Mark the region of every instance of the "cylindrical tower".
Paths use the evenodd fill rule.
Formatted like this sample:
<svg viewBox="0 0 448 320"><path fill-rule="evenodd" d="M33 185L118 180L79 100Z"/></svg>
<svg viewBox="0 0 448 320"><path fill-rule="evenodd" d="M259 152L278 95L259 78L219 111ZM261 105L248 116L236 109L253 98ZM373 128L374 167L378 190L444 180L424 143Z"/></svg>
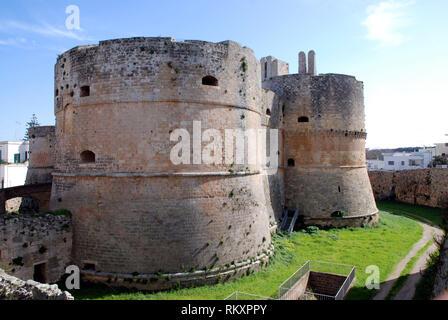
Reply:
<svg viewBox="0 0 448 320"><path fill-rule="evenodd" d="M26 180L26 184L48 183L52 183L52 173L54 169L54 163L55 131L55 126L40 126L38 127L33 127L29 128L29 145L30 157Z"/></svg>
<svg viewBox="0 0 448 320"><path fill-rule="evenodd" d="M365 156L365 141L366 137L363 95L363 84L351 76L331 74L315 76L308 74L295 74L273 78L263 83L263 87L275 92L283 113L282 125L284 138L285 192L285 206L292 210L299 209L299 214L303 216L305 224L327 226L357 226L377 220L378 214L367 172Z"/></svg>
<svg viewBox="0 0 448 320"><path fill-rule="evenodd" d="M87 278L125 285L132 282L134 286L154 289L167 288L177 283L203 282L223 276L236 276L256 267L266 258L270 241L269 218L273 210L266 204L259 164L206 164L197 151L197 139L206 129L216 129L224 137L226 129L257 129L261 127L260 104L261 79L259 63L251 50L231 41L216 43L197 41L178 42L170 38L133 38L104 41L98 45L77 47L61 55L55 65L56 165L53 182L51 207L71 209L73 217L73 259ZM173 164L170 155L179 138L169 141L176 129L185 129L189 134L187 147L190 164ZM201 146L203 155L209 142L204 134ZM155 281L155 274L163 275L163 281Z"/></svg>

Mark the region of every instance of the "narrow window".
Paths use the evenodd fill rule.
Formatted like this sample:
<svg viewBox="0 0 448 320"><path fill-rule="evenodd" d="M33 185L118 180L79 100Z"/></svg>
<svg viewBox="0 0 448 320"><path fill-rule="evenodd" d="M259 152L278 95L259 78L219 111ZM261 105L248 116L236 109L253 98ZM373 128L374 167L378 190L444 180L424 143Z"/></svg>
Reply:
<svg viewBox="0 0 448 320"><path fill-rule="evenodd" d="M301 116L303 117L299 117L298 120L299 123L304 123L309 122L309 118L305 116Z"/></svg>
<svg viewBox="0 0 448 320"><path fill-rule="evenodd" d="M341 192L341 188L342 187L338 186L338 191Z"/></svg>
<svg viewBox="0 0 448 320"><path fill-rule="evenodd" d="M271 112L269 108L267 108L266 113L267 116L271 116Z"/></svg>
<svg viewBox="0 0 448 320"><path fill-rule="evenodd" d="M20 163L20 154L14 154L14 163Z"/></svg>
<svg viewBox="0 0 448 320"><path fill-rule="evenodd" d="M56 98L59 94L59 90L57 89L56 89L55 94Z"/></svg>
<svg viewBox="0 0 448 320"><path fill-rule="evenodd" d="M266 80L267 76L267 67L268 63L266 62L265 61L264 68L264 77Z"/></svg>
<svg viewBox="0 0 448 320"><path fill-rule="evenodd" d="M293 159L288 159L288 167L294 167L295 165L295 160Z"/></svg>
<svg viewBox="0 0 448 320"><path fill-rule="evenodd" d="M211 76L206 76L202 78L202 83L203 85L214 86L218 86L218 81L215 77Z"/></svg>
<svg viewBox="0 0 448 320"><path fill-rule="evenodd" d="M95 161L95 153L91 152L93 151L83 151L80 156L82 164L83 163L94 163Z"/></svg>
<svg viewBox="0 0 448 320"><path fill-rule="evenodd" d="M42 263L34 266L34 269L33 280L37 282L44 283L46 282L46 263Z"/></svg>
<svg viewBox="0 0 448 320"><path fill-rule="evenodd" d="M84 270L96 271L95 270L96 267L95 264L91 263L87 263L85 264L84 265Z"/></svg>
<svg viewBox="0 0 448 320"><path fill-rule="evenodd" d="M81 87L81 91L80 95L81 97L85 97L90 96L90 87L88 86L83 86Z"/></svg>

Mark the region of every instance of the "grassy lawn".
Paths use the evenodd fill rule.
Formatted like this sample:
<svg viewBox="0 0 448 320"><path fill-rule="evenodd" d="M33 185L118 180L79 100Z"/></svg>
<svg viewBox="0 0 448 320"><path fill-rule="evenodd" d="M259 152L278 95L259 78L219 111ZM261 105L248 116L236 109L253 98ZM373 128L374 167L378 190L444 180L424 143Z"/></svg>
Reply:
<svg viewBox="0 0 448 320"><path fill-rule="evenodd" d="M212 286L183 289L156 293L148 293L110 288L103 286L91 286L84 284L81 290L71 291L76 299L153 299L160 300L165 299L174 300L179 299L192 300L223 299L234 291L241 291L258 295L277 298L278 286L300 267L306 260L315 260L355 265L357 269L356 274L357 280L347 299L370 299L376 294L376 290L369 290L365 288L365 280L369 275L364 272L368 265L377 265L380 269L380 275L381 281L385 281L395 264L399 262L422 236L422 227L411 219L381 211L381 217L376 227L322 230L315 234L311 234L304 232L295 232L290 235L274 235L275 255L268 267L259 272L231 282Z"/></svg>
<svg viewBox="0 0 448 320"><path fill-rule="evenodd" d="M425 206L413 205L391 201L377 201L377 207L381 210L389 212L394 214L399 215L407 216L425 223L431 223L435 225L443 228L443 210L438 208L427 207Z"/></svg>
<svg viewBox="0 0 448 320"><path fill-rule="evenodd" d="M401 273L399 278L398 278L389 292L385 299L388 300L392 300L397 294L403 286L408 278L417 261L422 255L429 247L429 246L433 244L434 240L431 240L426 243L424 247L421 248L415 256L411 258Z"/></svg>

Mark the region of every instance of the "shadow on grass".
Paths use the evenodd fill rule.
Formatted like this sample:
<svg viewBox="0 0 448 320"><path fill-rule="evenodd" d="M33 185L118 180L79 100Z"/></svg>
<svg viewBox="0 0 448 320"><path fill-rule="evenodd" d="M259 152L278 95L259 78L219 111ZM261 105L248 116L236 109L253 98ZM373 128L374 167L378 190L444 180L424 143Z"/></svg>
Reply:
<svg viewBox="0 0 448 320"><path fill-rule="evenodd" d="M398 293L403 287L406 281L417 281L417 278L421 275L417 274L413 274L406 276L401 276L396 279L396 281L385 281L380 284L380 290L372 289L368 289L366 286L362 287L355 287L351 289L345 300L372 300L380 291L382 289L387 286L389 291L383 299L384 300L393 300ZM408 300L412 300L411 296Z"/></svg>
<svg viewBox="0 0 448 320"><path fill-rule="evenodd" d="M139 298L144 299L145 295L155 293L154 291L144 291L135 289L131 289L123 287L113 287L98 283L82 282L80 285L81 289L77 290L69 290L76 300L120 299L125 299ZM380 287L389 286L389 293L385 299L386 300L392 300L401 289L406 281L412 281L417 284L416 289L416 295L412 298L415 300L427 300L431 298L432 288L434 283L435 273L433 269L430 266L423 274L420 279L420 281L413 279L421 276L418 274L413 274L406 276L401 276L395 281L387 281L380 283ZM361 287L353 287L350 291L345 300L370 300L378 294L379 290L373 289L369 289L365 286ZM61 289L65 291L65 282L61 281L58 284ZM177 289L173 289L169 291L174 291ZM115 295L118 297L110 297Z"/></svg>

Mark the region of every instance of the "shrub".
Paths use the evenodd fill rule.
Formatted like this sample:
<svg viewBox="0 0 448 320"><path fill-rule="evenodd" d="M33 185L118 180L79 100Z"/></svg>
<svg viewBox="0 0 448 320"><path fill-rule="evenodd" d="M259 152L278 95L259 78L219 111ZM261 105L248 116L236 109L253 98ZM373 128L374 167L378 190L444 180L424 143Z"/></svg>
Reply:
<svg viewBox="0 0 448 320"><path fill-rule="evenodd" d="M346 212L342 210L337 210L339 211L334 211L331 215L331 217L336 217L341 218L345 216L346 214Z"/></svg>
<svg viewBox="0 0 448 320"><path fill-rule="evenodd" d="M309 226L306 228L306 232L309 234L317 234L319 232L319 228L316 226Z"/></svg>

